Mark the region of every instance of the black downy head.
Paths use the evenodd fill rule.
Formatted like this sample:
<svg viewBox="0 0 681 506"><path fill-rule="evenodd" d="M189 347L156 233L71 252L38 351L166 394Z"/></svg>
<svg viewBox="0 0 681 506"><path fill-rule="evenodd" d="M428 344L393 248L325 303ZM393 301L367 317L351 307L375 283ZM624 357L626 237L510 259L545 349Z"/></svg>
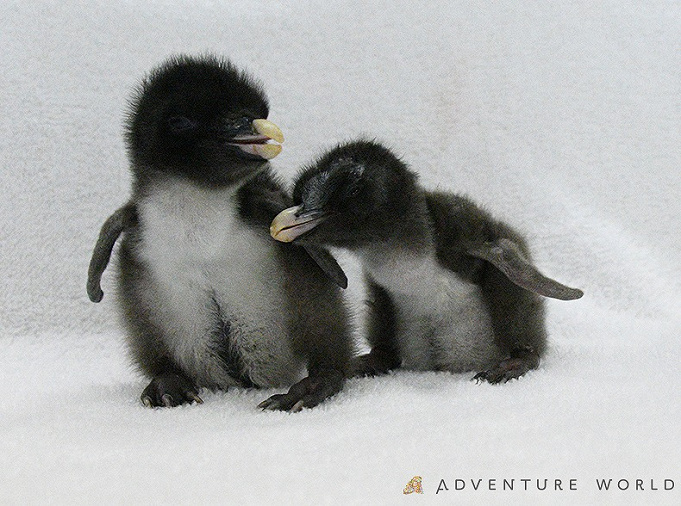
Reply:
<svg viewBox="0 0 681 506"><path fill-rule="evenodd" d="M270 230L273 237L279 241L356 249L378 241L388 241L419 226L422 217L418 217L422 197L417 185L416 175L387 148L373 141L361 140L340 145L324 154L313 164L303 169L297 179L293 194L295 206L281 212L273 222Z"/></svg>
<svg viewBox="0 0 681 506"><path fill-rule="evenodd" d="M267 99L260 85L229 62L212 56L197 57L179 56L170 59L156 69L143 81L131 103L127 129L127 143L135 174L139 180L155 171L184 176L200 184L222 186L233 184L256 172L281 151L281 145L267 143L271 140L283 142L283 134L274 124L266 120L269 111Z"/></svg>

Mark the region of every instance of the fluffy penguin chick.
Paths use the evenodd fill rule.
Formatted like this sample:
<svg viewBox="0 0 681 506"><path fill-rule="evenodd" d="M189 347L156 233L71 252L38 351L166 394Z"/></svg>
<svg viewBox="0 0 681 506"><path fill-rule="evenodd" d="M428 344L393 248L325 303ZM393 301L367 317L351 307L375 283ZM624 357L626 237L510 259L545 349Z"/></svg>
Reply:
<svg viewBox="0 0 681 506"><path fill-rule="evenodd" d="M119 234L124 233L119 253L118 296L134 360L152 380L141 396L147 406L172 406L199 400L198 388L225 389L231 386L260 387L292 386L288 393L271 397L261 404L263 408L295 411L318 404L341 389L352 355L348 316L338 288L333 285L302 248L278 244L270 239L267 227L279 211L293 204L270 169L267 160L280 152L281 131L268 120L268 103L259 85L229 63L213 57L175 57L152 72L142 84L132 102L127 130L127 141L133 176L132 199L105 222L90 263L87 294L97 303L103 296L99 283Z"/></svg>
<svg viewBox="0 0 681 506"><path fill-rule="evenodd" d="M302 171L295 185L294 202L298 205L281 212L271 225L272 236L280 241L347 248L358 255L367 278L370 312L368 330L371 353L359 357L356 369L359 374L380 373L399 366L415 370L482 371L474 377L496 383L518 377L537 366L545 348L546 336L542 295L567 300L581 297L583 292L565 286L540 274L531 263L527 246L521 236L506 224L495 220L466 198L451 194L425 191L418 185L416 175L388 149L374 142L359 141L338 146L324 155L313 165Z"/></svg>

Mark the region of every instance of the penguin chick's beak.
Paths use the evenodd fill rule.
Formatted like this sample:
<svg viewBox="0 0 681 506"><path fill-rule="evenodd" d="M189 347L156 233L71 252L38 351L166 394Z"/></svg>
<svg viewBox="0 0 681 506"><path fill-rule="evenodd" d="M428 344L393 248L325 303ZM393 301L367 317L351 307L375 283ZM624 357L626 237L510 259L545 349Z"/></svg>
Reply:
<svg viewBox="0 0 681 506"><path fill-rule="evenodd" d="M273 123L265 119L256 119L251 123L253 134L240 135L233 137L228 144L237 147L247 154L259 157L268 160L274 158L281 152L282 148L281 144L272 144L267 142L271 140L281 143L284 141L284 136L280 129Z"/></svg>
<svg viewBox="0 0 681 506"><path fill-rule="evenodd" d="M303 234L313 229L321 223L328 217L328 213L320 210L302 211L302 206L294 206L286 209L280 212L273 220L270 227L270 233L273 238L281 242L291 242Z"/></svg>

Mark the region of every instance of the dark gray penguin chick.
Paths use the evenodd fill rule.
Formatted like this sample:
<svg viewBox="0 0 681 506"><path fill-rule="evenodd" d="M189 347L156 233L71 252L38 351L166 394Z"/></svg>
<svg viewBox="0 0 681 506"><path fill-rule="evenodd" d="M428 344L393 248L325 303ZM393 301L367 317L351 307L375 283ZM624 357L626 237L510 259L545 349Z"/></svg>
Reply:
<svg viewBox="0 0 681 506"><path fill-rule="evenodd" d="M270 233L278 240L300 244L346 248L357 254L365 272L368 287L370 311L368 333L371 352L358 358L357 369L358 374L381 373L399 366L415 370L480 371L474 378L496 383L518 377L538 366L546 341L542 295L567 300L581 297L582 293L543 276L532 264L526 243L518 233L502 222L495 220L465 197L446 193L425 191L417 184L417 176L387 148L371 141L358 141L338 146L302 171L296 182L293 196L296 206L283 211L273 222Z"/></svg>
<svg viewBox="0 0 681 506"><path fill-rule="evenodd" d="M90 264L87 294L97 303L103 296L99 283L119 234L124 233L119 253L118 297L133 359L152 381L140 397L147 406L172 406L199 400L198 388L225 389L231 386L262 387L292 386L287 394L276 395L261 403L262 408L297 411L318 404L341 389L352 356L349 320L340 293L302 248L279 244L270 239L267 228L277 213L293 203L269 168L267 160L279 153L283 137L278 127L266 120L269 106L260 86L228 62L212 57L174 57L152 72L142 84L131 104L126 136L133 177L131 201L113 214L104 224ZM324 258L323 250L315 251L317 257Z"/></svg>

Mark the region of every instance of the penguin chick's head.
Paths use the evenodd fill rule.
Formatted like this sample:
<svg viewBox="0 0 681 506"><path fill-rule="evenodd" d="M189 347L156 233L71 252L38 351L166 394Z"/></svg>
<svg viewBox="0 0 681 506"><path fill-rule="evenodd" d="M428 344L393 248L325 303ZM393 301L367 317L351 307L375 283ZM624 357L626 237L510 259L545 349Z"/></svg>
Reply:
<svg viewBox="0 0 681 506"><path fill-rule="evenodd" d="M420 195L414 173L387 148L373 141L361 140L340 145L323 155L312 165L302 170L295 184L293 195L296 205L281 212L272 223L270 233L278 241L356 249L373 242L389 240L414 225L414 205Z"/></svg>
<svg viewBox="0 0 681 506"><path fill-rule="evenodd" d="M230 63L215 57L198 57L179 56L170 59L156 69L143 81L131 103L127 132L128 147L135 173L139 177L151 171L158 171L185 176L199 183L217 186L232 184L255 172L281 151L281 146L268 141L283 142L283 135L276 125L266 120L269 111L267 99L260 85Z"/></svg>

